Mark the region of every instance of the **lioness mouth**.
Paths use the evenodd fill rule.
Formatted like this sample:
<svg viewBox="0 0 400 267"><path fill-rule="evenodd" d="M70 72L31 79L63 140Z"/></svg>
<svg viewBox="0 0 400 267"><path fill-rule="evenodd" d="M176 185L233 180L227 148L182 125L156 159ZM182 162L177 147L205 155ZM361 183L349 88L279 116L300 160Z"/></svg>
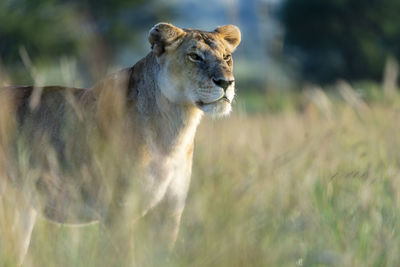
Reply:
<svg viewBox="0 0 400 267"><path fill-rule="evenodd" d="M207 105L216 103L220 101L226 101L227 103L231 103L231 101L225 96L222 97L217 100L212 102L206 103L202 101L201 100L196 102L197 105L201 107Z"/></svg>

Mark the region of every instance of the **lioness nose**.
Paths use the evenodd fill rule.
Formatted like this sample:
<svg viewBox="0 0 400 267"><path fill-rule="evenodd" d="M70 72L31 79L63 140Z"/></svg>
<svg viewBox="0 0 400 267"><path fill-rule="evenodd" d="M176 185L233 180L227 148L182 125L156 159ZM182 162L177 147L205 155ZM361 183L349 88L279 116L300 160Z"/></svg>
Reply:
<svg viewBox="0 0 400 267"><path fill-rule="evenodd" d="M213 79L213 82L218 86L224 89L224 92L232 83L233 85L234 80L230 80L218 79L219 80Z"/></svg>

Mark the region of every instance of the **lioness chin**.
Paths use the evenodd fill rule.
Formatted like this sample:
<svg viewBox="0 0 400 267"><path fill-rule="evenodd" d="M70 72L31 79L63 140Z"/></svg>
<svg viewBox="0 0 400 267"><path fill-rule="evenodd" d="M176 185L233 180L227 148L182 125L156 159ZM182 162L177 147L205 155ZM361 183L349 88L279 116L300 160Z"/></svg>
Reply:
<svg viewBox="0 0 400 267"><path fill-rule="evenodd" d="M43 87L17 86L0 89L0 97L9 99L9 106L16 121L15 134L24 132L23 137L15 138L19 144L24 142L29 149L25 163L31 168L39 171L26 171L27 177L18 177L22 163L9 164L6 183L0 183L0 193L3 199L7 197L8 192L16 192L18 201L7 201L6 205L14 204L18 219L9 223L15 236L13 245L18 263L22 263L28 248L37 213L52 221L64 224L79 224L101 221L106 228L133 214L136 219L155 211L163 223L162 232L157 236L164 239L171 248L176 239L190 180L195 132L203 113L216 117L229 114L234 96L234 82L232 53L240 42L240 30L232 25L218 27L212 32L190 29L181 29L167 23L159 23L150 30L148 39L151 45L151 52L132 67L107 77L90 89L81 89L52 86ZM110 165L128 161L128 165L118 165L114 171L115 176L108 177L103 163L94 171L86 166L95 166L102 154L112 153L112 149L107 150L105 143L118 143L124 155L108 156ZM0 235L0 250L8 246ZM97 142L98 153L90 147L92 142ZM134 172L124 172L125 168L133 168ZM135 173L134 177L127 177L126 173ZM127 167L131 161L133 167ZM0 216L4 213L0 207ZM2 146L7 147L4 140Z"/></svg>

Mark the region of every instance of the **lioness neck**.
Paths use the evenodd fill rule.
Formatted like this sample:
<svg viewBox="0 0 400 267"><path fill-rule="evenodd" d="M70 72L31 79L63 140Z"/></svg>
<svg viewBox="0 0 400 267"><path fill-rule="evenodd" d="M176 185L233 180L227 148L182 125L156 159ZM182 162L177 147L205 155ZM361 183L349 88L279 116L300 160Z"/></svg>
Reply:
<svg viewBox="0 0 400 267"><path fill-rule="evenodd" d="M140 78L136 80L131 84L137 92L137 109L145 119L146 129L150 129L146 135L151 139L150 141L164 153L170 153L184 151L193 143L196 130L202 116L202 112L191 104L173 103L162 94L159 81L160 72L162 67L158 63L155 56L152 52L136 64L133 68L132 75L136 77L149 77L147 78ZM136 71L136 75L133 74Z"/></svg>

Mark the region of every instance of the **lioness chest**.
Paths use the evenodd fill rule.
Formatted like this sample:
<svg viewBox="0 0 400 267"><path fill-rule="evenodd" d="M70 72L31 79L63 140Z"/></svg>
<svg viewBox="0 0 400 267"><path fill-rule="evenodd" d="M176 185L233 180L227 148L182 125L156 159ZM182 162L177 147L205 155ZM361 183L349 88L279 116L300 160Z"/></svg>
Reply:
<svg viewBox="0 0 400 267"><path fill-rule="evenodd" d="M40 182L36 184L35 196L37 207L47 219L60 223L78 224L106 220L110 209L119 212L128 212L132 218L138 218L144 215L161 203L168 205L171 212L178 211L183 208L190 180L190 173L192 157L191 147L186 147L184 150L177 153L166 155L161 155L156 152L141 159L145 162L135 168L135 174L130 177L118 178L110 183L108 182L95 181L85 184L78 182L77 177L68 177L71 179L65 179L65 183L61 184L56 176L53 181L48 181L45 189L41 188ZM107 192L110 190L114 190L112 196ZM52 182L58 185L52 186L48 184Z"/></svg>
<svg viewBox="0 0 400 267"><path fill-rule="evenodd" d="M26 188L34 206L47 218L56 222L74 224L86 223L106 219L111 208L122 212L127 208L130 214L137 217L145 214L161 202L165 202L175 210L182 209L189 183L193 149L194 129L187 129L182 140L170 150L163 150L161 145L157 143L160 137L145 121L138 118L137 112L131 110L129 119L133 124L124 129L115 137L113 131L111 136L101 132L96 125L90 125L86 120L93 119L92 115L82 117L71 105L65 102L65 93L58 87L58 91L43 95L41 104L36 110L30 110L24 95L18 95L20 103L18 111L20 125L19 130L22 138L16 142L23 142L29 149L29 154L25 155L31 170L15 180L23 180L22 187ZM73 100L78 100L85 95L85 91L80 90L75 93ZM164 132L163 140L168 140L174 133ZM97 166L95 161L102 162L102 166ZM28 95L29 91L26 87L23 92ZM36 169L40 176L33 176ZM120 139L115 145L114 138ZM113 172L108 174L110 168ZM118 153L111 156L110 153Z"/></svg>

